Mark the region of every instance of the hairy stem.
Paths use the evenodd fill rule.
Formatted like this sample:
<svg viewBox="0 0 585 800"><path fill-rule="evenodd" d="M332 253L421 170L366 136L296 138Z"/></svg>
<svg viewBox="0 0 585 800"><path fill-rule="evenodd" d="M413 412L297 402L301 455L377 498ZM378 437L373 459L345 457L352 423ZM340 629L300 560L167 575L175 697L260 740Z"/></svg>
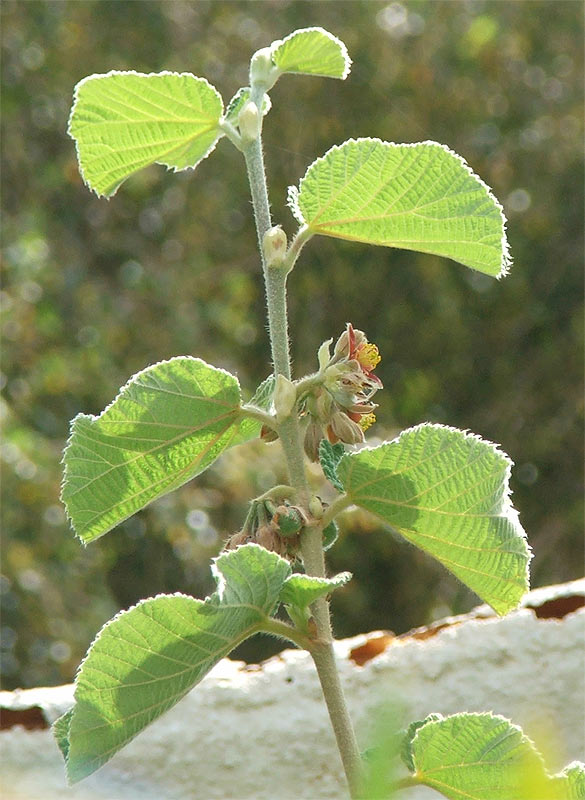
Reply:
<svg viewBox="0 0 585 800"><path fill-rule="evenodd" d="M313 642L308 636L289 624L273 618L269 618L261 624L260 630L291 641L301 649L310 650L315 646Z"/></svg>
<svg viewBox="0 0 585 800"><path fill-rule="evenodd" d="M263 159L260 132L258 138L245 144L242 149L245 158L250 185L265 284L271 349L275 374L282 374L290 380L291 375L286 294L286 277L305 239L304 233L297 240L288 264L270 267L266 264L263 247L263 236L272 226ZM352 797L355 797L361 771L361 757L335 663L329 607L326 598L320 598L311 607L317 630L318 644L311 649ZM290 482L306 505L310 498L300 434L298 416L294 413L280 423L278 430L288 468ZM321 527L307 527L301 537L301 552L307 574L318 577L326 577ZM261 93L257 98L253 90L253 98L260 109L262 100Z"/></svg>
<svg viewBox="0 0 585 800"><path fill-rule="evenodd" d="M351 505L353 504L347 494L343 494L338 497L326 508L321 521L321 526L325 528L334 520L336 516Z"/></svg>

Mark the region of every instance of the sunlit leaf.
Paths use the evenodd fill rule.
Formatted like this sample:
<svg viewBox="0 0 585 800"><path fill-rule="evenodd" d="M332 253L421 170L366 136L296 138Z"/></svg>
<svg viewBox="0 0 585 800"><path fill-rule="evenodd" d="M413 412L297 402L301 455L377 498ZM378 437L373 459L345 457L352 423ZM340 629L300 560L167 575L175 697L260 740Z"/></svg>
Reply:
<svg viewBox="0 0 585 800"><path fill-rule="evenodd" d="M319 27L313 27L294 31L282 40L278 40L271 45L271 53L273 61L281 73L297 73L343 79L349 74L351 63L346 46L334 35Z"/></svg>
<svg viewBox="0 0 585 800"><path fill-rule="evenodd" d="M271 374L260 383L252 397L246 405L268 412L272 410L272 401L274 392L275 380L274 374ZM240 422L238 435L234 440L233 444L238 444L246 441L259 435L262 427L260 422L252 417L244 417Z"/></svg>
<svg viewBox="0 0 585 800"><path fill-rule="evenodd" d="M502 209L488 188L470 169L462 158L438 143L398 144L368 138L348 141L332 148L309 167L297 190L291 186L289 200L294 215L314 234L441 255L493 276L505 275L510 262Z"/></svg>
<svg viewBox="0 0 585 800"><path fill-rule="evenodd" d="M219 556L215 561L213 570L217 585L216 593L203 601L181 594L157 596L144 601L115 617L103 627L91 646L76 678L74 709L70 712L68 734L63 722L59 722L56 733L66 757L68 778L74 784L99 768L144 728L175 704L239 643L260 629L276 606L283 583L291 573L288 561L254 544L250 544Z"/></svg>
<svg viewBox="0 0 585 800"><path fill-rule="evenodd" d="M543 760L531 740L524 735L521 729L505 718L487 713L479 714L463 713L444 718L435 715L416 729L408 746L416 780L436 790L451 800L563 800L558 786L546 772Z"/></svg>
<svg viewBox="0 0 585 800"><path fill-rule="evenodd" d="M585 764L575 761L570 764L560 773L552 778L556 785L559 800L585 800Z"/></svg>
<svg viewBox="0 0 585 800"><path fill-rule="evenodd" d="M189 73L164 72L157 74L145 74L132 71L112 71L106 74L89 76L77 84L69 125L69 133L76 141L80 170L87 185L99 195L111 196L125 179L135 172L152 163L162 164L176 171L194 167L213 150L221 133L219 125L223 111L223 102L217 90L203 78L198 78Z"/></svg>
<svg viewBox="0 0 585 800"><path fill-rule="evenodd" d="M504 614L517 606L528 587L528 566L530 555L523 530L509 499L510 459L492 444L474 435L439 425L424 424L405 431L394 441L345 455L336 472L352 502L380 517L412 543L436 558L499 614Z"/></svg>
<svg viewBox="0 0 585 800"><path fill-rule="evenodd" d="M242 87L237 91L228 104L225 114L225 119L233 124L237 124L238 120L238 115L250 97L250 87ZM263 117L271 110L271 100L267 93L263 95Z"/></svg>
<svg viewBox="0 0 585 800"><path fill-rule="evenodd" d="M280 599L282 603L303 608L312 604L318 597L329 594L337 588L341 587L351 579L351 573L347 572L342 572L330 579L313 577L305 574L294 574L287 578L281 590Z"/></svg>
<svg viewBox="0 0 585 800"><path fill-rule="evenodd" d="M235 376L193 357L178 357L150 367L136 374L122 389L114 401L98 416L80 414L72 421L71 434L64 456L65 465L62 498L75 531L84 543L91 542L155 499L180 486L207 468L226 448L256 434L254 429L240 430L240 388Z"/></svg>
<svg viewBox="0 0 585 800"><path fill-rule="evenodd" d="M69 730L70 724L73 714L73 710L72 708L55 721L52 727L53 733L63 756L66 761L69 751Z"/></svg>

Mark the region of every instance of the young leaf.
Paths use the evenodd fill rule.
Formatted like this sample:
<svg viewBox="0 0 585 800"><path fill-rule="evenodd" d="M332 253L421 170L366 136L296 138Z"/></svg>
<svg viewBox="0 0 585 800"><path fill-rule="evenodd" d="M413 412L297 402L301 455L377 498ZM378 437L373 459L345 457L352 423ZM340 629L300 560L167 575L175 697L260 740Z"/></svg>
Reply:
<svg viewBox="0 0 585 800"><path fill-rule="evenodd" d="M566 796L559 793L559 787L546 772L542 758L533 744L520 729L505 718L487 713L480 714L463 713L444 718L436 715L417 728L408 746L416 780L435 789L451 800L545 800L567 800Z"/></svg>
<svg viewBox="0 0 585 800"><path fill-rule="evenodd" d="M484 183L471 170L463 159L444 146L432 141L415 144L397 144L367 138L348 141L332 148L309 167L297 191L293 186L289 191L289 202L296 217L310 232L344 239L441 255L484 273L499 277L506 274L510 262L502 208Z"/></svg>
<svg viewBox="0 0 585 800"><path fill-rule="evenodd" d="M250 97L250 87L241 87L236 93L229 102L225 114L225 119L233 124L237 124L238 118L238 114ZM272 104L268 94L264 94L263 101L263 117L270 111Z"/></svg>
<svg viewBox="0 0 585 800"><path fill-rule="evenodd" d="M338 533L339 533L337 524L335 520L332 520L323 530L323 547L324 551L329 550L338 539Z"/></svg>
<svg viewBox="0 0 585 800"><path fill-rule="evenodd" d="M325 438L319 443L319 459L321 467L325 476L339 492L343 492L343 487L337 476L337 467L341 459L345 453L345 448L343 443L339 442L333 445Z"/></svg>
<svg viewBox="0 0 585 800"><path fill-rule="evenodd" d="M221 133L219 125L223 111L223 102L217 90L203 78L198 78L189 73L164 72L151 74L115 70L106 74L89 76L77 84L68 130L76 142L80 170L87 185L100 196L112 196L125 179L138 170L153 163L162 164L176 171L194 167L213 150Z"/></svg>
<svg viewBox="0 0 585 800"><path fill-rule="evenodd" d="M294 574L288 577L284 583L279 598L282 603L300 608L304 608L312 604L318 597L329 594L336 589L348 582L352 576L350 572L342 572L330 579L313 577L305 574Z"/></svg>
<svg viewBox="0 0 585 800"><path fill-rule="evenodd" d="M271 407L276 379L275 375L271 374L260 383L248 404L259 408L265 411L269 411Z"/></svg>
<svg viewBox="0 0 585 800"><path fill-rule="evenodd" d="M158 497L180 486L207 468L226 448L255 434L254 430L240 431L240 391L237 378L194 357L178 357L149 367L133 376L110 405L98 416L79 414L72 422L70 438L64 454L64 472L62 498L75 531L85 545L102 535Z"/></svg>
<svg viewBox="0 0 585 800"><path fill-rule="evenodd" d="M252 397L246 405L256 407L263 411L270 412L271 409L275 383L275 375L271 374L260 383ZM239 432L232 444L238 444L246 441L259 435L262 426L259 421L251 417L244 417L241 421L239 427Z"/></svg>
<svg viewBox="0 0 585 800"><path fill-rule="evenodd" d="M63 742L66 726L59 720L56 733L66 757L68 778L73 784L98 769L145 727L174 705L240 642L261 628L263 623L275 609L283 583L290 574L290 566L287 561L255 544L249 544L217 557L213 569L217 585L216 593L203 601L179 594L158 596L144 601L117 616L104 626L91 646L76 678L75 703L69 721L68 742Z"/></svg>
<svg viewBox="0 0 585 800"><path fill-rule="evenodd" d="M344 456L338 467L338 475L352 502L380 517L408 540L437 559L497 612L502 615L515 608L528 588L528 567L530 552L516 512L510 504L508 484L511 462L496 446L474 435L439 425L423 424L405 431L394 441Z"/></svg>
<svg viewBox="0 0 585 800"><path fill-rule="evenodd" d="M275 41L271 46L272 59L280 73L297 73L342 79L346 78L350 70L351 62L345 44L336 37L319 26L295 31L283 39Z"/></svg>

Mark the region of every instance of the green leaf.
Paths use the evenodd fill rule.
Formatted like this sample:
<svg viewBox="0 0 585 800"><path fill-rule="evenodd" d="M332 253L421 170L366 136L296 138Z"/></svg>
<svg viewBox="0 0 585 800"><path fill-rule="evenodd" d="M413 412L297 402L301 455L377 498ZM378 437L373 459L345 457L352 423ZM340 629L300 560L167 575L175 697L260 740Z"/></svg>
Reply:
<svg viewBox="0 0 585 800"><path fill-rule="evenodd" d="M69 751L69 732L70 724L73 714L73 709L70 709L53 723L52 730L58 745L65 760L67 760Z"/></svg>
<svg viewBox="0 0 585 800"><path fill-rule="evenodd" d="M314 234L441 255L492 276L506 275L510 262L502 208L487 187L471 170L463 159L444 146L431 141L415 144L397 144L367 138L348 141L332 148L309 167L297 191L293 186L289 191L289 203L296 218Z"/></svg>
<svg viewBox="0 0 585 800"><path fill-rule="evenodd" d="M425 719L415 721L410 724L404 734L404 736L400 750L400 756L410 771L415 772L415 767L412 751L412 741L419 728L431 721L435 721L443 719L442 715L434 713L429 715Z"/></svg>
<svg viewBox="0 0 585 800"><path fill-rule="evenodd" d="M394 441L344 456L338 467L338 475L352 502L380 517L408 540L438 560L501 615L516 607L528 588L528 566L530 555L524 532L509 499L509 478L511 462L496 446L474 435L439 425L423 424L405 431Z"/></svg>
<svg viewBox="0 0 585 800"><path fill-rule="evenodd" d="M271 53L273 62L278 68L280 73L297 73L343 79L349 74L351 63L346 46L334 35L319 27L296 30L282 40L275 41L271 46Z"/></svg>
<svg viewBox="0 0 585 800"><path fill-rule="evenodd" d="M237 91L228 104L225 114L225 119L233 124L237 124L238 120L238 114L250 97L250 87L242 87ZM263 117L270 111L272 105L269 95L264 93L263 100Z"/></svg>
<svg viewBox="0 0 585 800"><path fill-rule="evenodd" d="M556 787L559 800L585 800L585 764L575 761L568 765L562 772L552 777Z"/></svg>
<svg viewBox="0 0 585 800"><path fill-rule="evenodd" d="M283 604L304 608L310 605L321 596L329 594L349 581L352 576L350 572L342 572L332 578L327 579L314 577L303 574L293 574L287 578L282 588L279 599Z"/></svg>
<svg viewBox="0 0 585 800"><path fill-rule="evenodd" d="M531 741L523 734L522 730L503 717L485 713L481 714L463 713L444 718L429 719L416 730L410 744L411 759L414 766L414 776L417 781L435 789L451 800L543 800L561 800L557 786L546 772L542 758Z"/></svg>
<svg viewBox="0 0 585 800"><path fill-rule="evenodd" d="M86 184L99 195L111 196L126 178L147 165L158 163L177 170L193 168L213 150L218 139L222 135L219 125L223 111L223 102L217 90L203 78L198 78L189 73L166 72L151 74L115 70L106 74L89 76L76 85L68 131L76 142L81 173Z"/></svg>
<svg viewBox="0 0 585 800"><path fill-rule="evenodd" d="M333 545L337 541L339 533L337 523L333 519L323 530L323 547L324 551L329 550Z"/></svg>
<svg viewBox="0 0 585 800"><path fill-rule="evenodd" d="M72 422L70 438L64 456L65 467L62 494L68 515L78 536L86 544L102 535L155 499L182 485L205 469L228 447L254 435L254 430L240 431L240 391L237 378L194 357L178 357L149 367L133 376L110 405L98 416L79 414Z"/></svg>
<svg viewBox="0 0 585 800"><path fill-rule="evenodd" d="M260 383L252 397L246 405L252 406L266 412L270 412L272 407L272 400L274 392L275 380L275 375L271 374L265 380ZM261 423L257 420L251 417L244 417L241 421L239 427L239 432L232 444L239 444L244 442L259 435L262 427Z"/></svg>
<svg viewBox="0 0 585 800"><path fill-rule="evenodd" d="M325 438L319 443L319 459L321 467L325 476L339 492L343 492L343 487L337 475L337 467L345 452L345 446L340 442L333 445Z"/></svg>
<svg viewBox="0 0 585 800"><path fill-rule="evenodd" d="M248 404L266 411L270 410L272 403L276 378L274 374L271 374L260 383Z"/></svg>
<svg viewBox="0 0 585 800"><path fill-rule="evenodd" d="M287 561L255 544L249 544L219 556L212 567L218 591L204 601L180 594L158 596L144 601L117 616L104 626L91 646L76 678L75 703L69 725L67 767L68 778L73 784L98 769L145 727L174 705L239 643L260 629L276 606L283 583L290 574L290 566ZM62 722L57 735L62 735Z"/></svg>

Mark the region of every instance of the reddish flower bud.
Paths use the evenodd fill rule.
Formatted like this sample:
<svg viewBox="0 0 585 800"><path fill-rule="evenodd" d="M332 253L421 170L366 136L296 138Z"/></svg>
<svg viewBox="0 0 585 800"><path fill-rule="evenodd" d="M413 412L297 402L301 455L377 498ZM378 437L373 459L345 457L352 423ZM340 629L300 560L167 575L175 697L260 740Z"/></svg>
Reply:
<svg viewBox="0 0 585 800"><path fill-rule="evenodd" d="M359 424L350 419L344 412L336 412L332 418L330 427L339 440L348 444L356 444L364 441L364 436L363 431Z"/></svg>

